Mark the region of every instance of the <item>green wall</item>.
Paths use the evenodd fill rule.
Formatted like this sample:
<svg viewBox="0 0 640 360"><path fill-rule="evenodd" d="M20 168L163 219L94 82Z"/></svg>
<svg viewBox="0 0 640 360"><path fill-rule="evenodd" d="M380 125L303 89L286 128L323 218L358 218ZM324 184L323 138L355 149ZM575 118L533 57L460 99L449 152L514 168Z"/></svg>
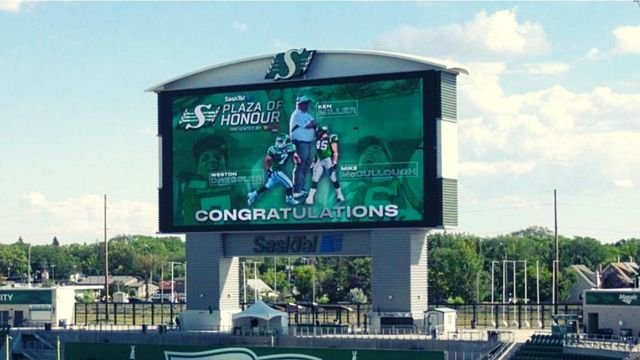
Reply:
<svg viewBox="0 0 640 360"><path fill-rule="evenodd" d="M136 345L120 344L71 343L65 343L64 360L110 360L121 359L144 360L175 360L190 359L223 360L227 359L240 360L259 360L265 356L273 360L311 360L315 358L325 360L445 360L445 353L441 351L362 350L340 349L283 348L265 348L217 347L137 344ZM281 357L273 357L268 355L284 355ZM165 351L174 352L174 354L165 354Z"/></svg>

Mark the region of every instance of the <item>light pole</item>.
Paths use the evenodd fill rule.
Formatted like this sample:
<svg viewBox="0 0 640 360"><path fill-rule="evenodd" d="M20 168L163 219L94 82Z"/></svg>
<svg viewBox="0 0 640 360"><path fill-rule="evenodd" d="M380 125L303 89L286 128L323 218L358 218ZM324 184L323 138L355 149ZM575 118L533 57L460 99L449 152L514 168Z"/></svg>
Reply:
<svg viewBox="0 0 640 360"><path fill-rule="evenodd" d="M315 307L316 293L316 262L314 257L313 259L312 279L312 302L314 305Z"/></svg>
<svg viewBox="0 0 640 360"><path fill-rule="evenodd" d="M494 303L495 301L494 297L495 289L495 278L494 274L495 268L495 264L501 262L498 260L492 260L491 265L491 303Z"/></svg>
<svg viewBox="0 0 640 360"><path fill-rule="evenodd" d="M246 261L244 261L242 262L243 280L243 310L247 302L247 293L246 295L247 290L246 271Z"/></svg>
<svg viewBox="0 0 640 360"><path fill-rule="evenodd" d="M55 264L51 264L50 266L52 270L52 279L54 286L55 284L55 269L56 265Z"/></svg>
<svg viewBox="0 0 640 360"><path fill-rule="evenodd" d="M499 265L500 261L498 260L492 260L491 265L491 297L492 309L491 314L492 322L493 326L496 326L496 321L494 311L493 311L495 299L494 300L495 286L495 275L494 277L495 264L498 263Z"/></svg>
<svg viewBox="0 0 640 360"><path fill-rule="evenodd" d="M258 288L257 282L258 278L257 273L257 264L260 262L254 261L253 260L254 270L254 303L256 303L258 299L257 286Z"/></svg>
<svg viewBox="0 0 640 360"><path fill-rule="evenodd" d="M159 283L160 285L161 299L161 303L164 303L164 265L166 264L161 264L161 278Z"/></svg>
<svg viewBox="0 0 640 360"><path fill-rule="evenodd" d="M152 283L153 276L152 272L153 266L153 255L151 251L151 249L148 245L144 245L144 247L148 252L150 257L149 274L149 278L147 282L146 283L146 291L145 289L147 301L148 300L150 295L149 292L149 283Z"/></svg>
<svg viewBox="0 0 640 360"><path fill-rule="evenodd" d="M171 303L173 303L175 302L175 298L174 293L175 295L174 280L174 265L177 264L183 264L180 262L176 262L172 261L170 262L171 266Z"/></svg>
<svg viewBox="0 0 640 360"><path fill-rule="evenodd" d="M277 290L277 256L274 256L273 261L274 259L274 292L278 291Z"/></svg>
<svg viewBox="0 0 640 360"><path fill-rule="evenodd" d="M291 269L292 271L291 257L287 257L288 261L287 273L288 289L289 289L288 292L291 293L291 288L292 290L291 283Z"/></svg>
<svg viewBox="0 0 640 360"><path fill-rule="evenodd" d="M5 355L5 360L9 360L11 359L10 340L13 338L8 334L6 334L5 339L5 347L6 351Z"/></svg>

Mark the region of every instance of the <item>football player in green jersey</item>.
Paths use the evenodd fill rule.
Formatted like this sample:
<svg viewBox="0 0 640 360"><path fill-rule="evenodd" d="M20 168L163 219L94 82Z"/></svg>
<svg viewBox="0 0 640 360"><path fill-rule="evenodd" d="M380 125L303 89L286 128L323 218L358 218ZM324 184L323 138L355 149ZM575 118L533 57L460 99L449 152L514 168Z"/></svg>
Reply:
<svg viewBox="0 0 640 360"><path fill-rule="evenodd" d="M228 149L225 139L216 135L208 135L199 139L193 146L193 154L195 161L195 170L179 174L179 189L177 202L183 204L177 220L186 225L192 225L197 224L194 215L197 210L226 209L232 208L232 204L244 201L244 193L236 190L228 184L220 185L215 185L210 182L210 173L226 171L228 167Z"/></svg>
<svg viewBox="0 0 640 360"><path fill-rule="evenodd" d="M336 170L339 153L338 135L334 134L330 134L327 126L322 126L317 130L316 137L316 160L312 166L312 181L311 188L304 204L311 205L314 203L314 197L316 193L318 183L325 172L327 172L336 192L336 197L339 202L343 202L345 200L337 178Z"/></svg>
<svg viewBox="0 0 640 360"><path fill-rule="evenodd" d="M250 207L253 204L259 194L270 189L276 185L280 184L284 186L286 194L285 200L288 205L296 205L300 203L293 198L293 183L285 173L287 164L289 159L293 159L295 164L300 164L301 160L296 151L295 145L291 143L288 136L284 134L277 136L274 145L270 146L265 157L264 163L267 174L267 179L266 183L256 190L250 192L247 196L247 202Z"/></svg>
<svg viewBox="0 0 640 360"><path fill-rule="evenodd" d="M400 208L401 214L398 219L404 219L419 220L422 215L422 208L423 204L419 197L407 184L406 178L400 178L395 177L370 178L363 179L349 183L345 188L351 202L355 204L378 205L395 204ZM356 150L359 155L359 168L365 168L370 165L391 164L392 160L391 154L385 143L380 139L374 136L365 136L359 140L356 146Z"/></svg>

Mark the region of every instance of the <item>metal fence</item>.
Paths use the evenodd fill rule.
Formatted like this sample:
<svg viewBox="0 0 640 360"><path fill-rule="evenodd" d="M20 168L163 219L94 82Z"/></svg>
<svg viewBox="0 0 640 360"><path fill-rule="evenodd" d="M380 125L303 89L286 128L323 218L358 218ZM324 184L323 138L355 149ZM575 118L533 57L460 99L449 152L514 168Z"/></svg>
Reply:
<svg viewBox="0 0 640 360"><path fill-rule="evenodd" d="M451 308L457 311L457 326L464 328L537 328L543 329L550 328L553 322L554 306L551 304L513 304L491 303L483 303L479 304L429 304L429 310L440 307L446 307ZM582 304L578 303L558 304L558 314L571 314L582 315Z"/></svg>
<svg viewBox="0 0 640 360"><path fill-rule="evenodd" d="M530 328L547 329L551 327L554 310L554 306L550 304L504 304L500 303L464 304L429 304L429 310L436 308L445 307L457 310L457 326L461 328L492 328L497 329ZM124 325L140 325L145 324L154 325L171 323L177 315L186 309L186 304L154 303L96 303L84 304L80 303L75 305L75 325L103 324ZM315 327L319 326L368 330L369 326L369 314L374 310L370 304L309 304L302 306L280 306L276 304L275 307L288 312L288 325L300 327ZM582 304L567 304L558 304L558 314L582 314ZM242 309L251 304L241 304Z"/></svg>
<svg viewBox="0 0 640 360"><path fill-rule="evenodd" d="M165 324L173 322L176 316L186 309L186 304L176 303L89 303L76 303L74 313L75 325L107 324L120 325Z"/></svg>

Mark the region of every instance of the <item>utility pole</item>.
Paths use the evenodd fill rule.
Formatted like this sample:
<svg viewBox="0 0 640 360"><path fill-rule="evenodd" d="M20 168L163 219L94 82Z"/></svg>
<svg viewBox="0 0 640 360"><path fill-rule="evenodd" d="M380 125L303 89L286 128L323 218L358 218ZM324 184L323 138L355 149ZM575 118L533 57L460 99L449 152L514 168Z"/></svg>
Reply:
<svg viewBox="0 0 640 360"><path fill-rule="evenodd" d="M536 294L537 300L537 315L538 325L542 328L542 324L540 314L540 281L539 264L539 260L537 260L536 263L536 288L537 296Z"/></svg>
<svg viewBox="0 0 640 360"><path fill-rule="evenodd" d="M514 316L514 323L517 323L517 306L515 306L517 302L517 293L516 274L517 260L513 259L513 290L512 303L514 304L513 308Z"/></svg>
<svg viewBox="0 0 640 360"><path fill-rule="evenodd" d="M555 273L554 280L554 289L553 287L554 295L554 315L558 315L559 290L560 261L559 254L558 228L557 205L557 193L555 188L554 190L554 234L555 250L554 273Z"/></svg>
<svg viewBox="0 0 640 360"><path fill-rule="evenodd" d="M525 323L527 324L527 328L530 325L528 320L529 318L529 306L528 289L527 268L527 261L525 258L524 263L524 293L525 313Z"/></svg>
<svg viewBox="0 0 640 360"><path fill-rule="evenodd" d="M106 320L109 321L109 313L108 300L109 293L108 270L108 252L107 229L107 196L105 193L104 198L104 228L103 226L104 232L104 271L105 277L104 275L105 298L105 312Z"/></svg>
<svg viewBox="0 0 640 360"><path fill-rule="evenodd" d="M31 288L32 281L31 274L31 249L32 245L30 244L29 243L28 252L28 288Z"/></svg>

